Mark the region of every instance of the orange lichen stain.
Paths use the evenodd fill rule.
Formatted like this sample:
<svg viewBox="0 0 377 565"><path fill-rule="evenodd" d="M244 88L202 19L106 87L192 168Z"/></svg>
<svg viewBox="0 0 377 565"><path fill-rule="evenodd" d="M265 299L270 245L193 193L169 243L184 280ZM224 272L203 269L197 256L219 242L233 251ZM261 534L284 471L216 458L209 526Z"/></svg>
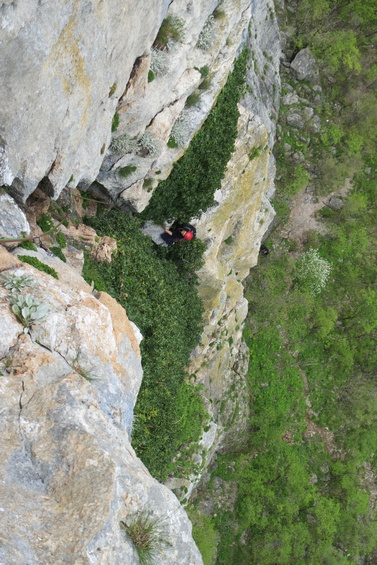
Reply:
<svg viewBox="0 0 377 565"><path fill-rule="evenodd" d="M81 91L79 104L82 108L82 118L81 123L83 127L88 122L88 111L91 101L91 78L87 73L85 67L85 60L80 50L80 46L81 34L77 32L78 18L77 0L74 7L74 12L61 32L57 41L53 46L45 63L45 67L55 76L60 78L64 92L67 96L71 95L76 91Z"/></svg>

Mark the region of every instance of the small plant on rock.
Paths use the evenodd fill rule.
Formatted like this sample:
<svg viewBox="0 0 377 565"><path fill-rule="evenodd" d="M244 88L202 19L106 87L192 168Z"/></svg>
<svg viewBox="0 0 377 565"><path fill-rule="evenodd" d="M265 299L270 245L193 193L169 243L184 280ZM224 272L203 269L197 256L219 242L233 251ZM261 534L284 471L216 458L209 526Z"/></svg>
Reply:
<svg viewBox="0 0 377 565"><path fill-rule="evenodd" d="M161 76L165 74L168 66L168 54L162 51L151 48L151 55L150 70L153 74L153 79L156 77ZM148 76L148 82L152 82L149 79L149 73Z"/></svg>
<svg viewBox="0 0 377 565"><path fill-rule="evenodd" d="M109 91L109 95L108 95L110 99L115 93L117 88L117 84L115 81L111 87Z"/></svg>
<svg viewBox="0 0 377 565"><path fill-rule="evenodd" d="M43 233L45 233L52 230L53 229L55 225L53 220L50 214L48 213L44 213L37 221L38 226L42 229Z"/></svg>
<svg viewBox="0 0 377 565"><path fill-rule="evenodd" d="M193 106L197 105L200 101L200 92L195 91L187 97L186 104L188 106Z"/></svg>
<svg viewBox="0 0 377 565"><path fill-rule="evenodd" d="M51 248L50 246L50 251L63 262L66 263L66 258L62 250L59 246L52 246Z"/></svg>
<svg viewBox="0 0 377 565"><path fill-rule="evenodd" d="M67 244L66 238L62 232L58 232L56 235L56 241L59 247L62 249L66 248Z"/></svg>
<svg viewBox="0 0 377 565"><path fill-rule="evenodd" d="M34 286L34 282L32 278L27 275L23 275L19 276L12 274L7 274L3 273L0 281L3 286L9 291L13 294L14 293L20 292L23 288L28 287Z"/></svg>
<svg viewBox="0 0 377 565"><path fill-rule="evenodd" d="M157 137L156 137L148 130L146 130L139 140L138 143L138 148L140 152L144 155L145 154L151 157L157 157L161 151L161 147L160 142Z"/></svg>
<svg viewBox="0 0 377 565"><path fill-rule="evenodd" d="M131 175L131 174L137 170L137 166L133 165L128 165L126 166L121 168L117 171L120 177L126 178Z"/></svg>
<svg viewBox="0 0 377 565"><path fill-rule="evenodd" d="M37 248L35 244L31 241L24 241L20 243L19 243L18 247L29 250L36 251L37 251Z"/></svg>
<svg viewBox="0 0 377 565"><path fill-rule="evenodd" d="M112 124L111 131L114 132L118 129L120 120L120 117L118 113L115 113L112 120Z"/></svg>
<svg viewBox="0 0 377 565"><path fill-rule="evenodd" d="M174 139L178 146L184 146L188 142L190 135L190 127L191 123L190 121L190 117L188 113L182 112L175 122L171 132L171 137Z"/></svg>
<svg viewBox="0 0 377 565"><path fill-rule="evenodd" d="M183 30L184 26L184 22L180 19L176 17L169 15L163 21L154 43L154 46L158 49L169 49L173 43L183 41L184 37Z"/></svg>
<svg viewBox="0 0 377 565"><path fill-rule="evenodd" d="M32 256L19 255L18 257L22 262L27 263L31 265L37 269L50 275L57 279L59 278L57 273L55 269L47 265L41 261L36 257Z"/></svg>
<svg viewBox="0 0 377 565"><path fill-rule="evenodd" d="M33 324L41 323L48 313L49 311L49 305L42 303L31 295L29 294L21 295L11 294L10 301L12 305L12 311L23 325L28 329Z"/></svg>
<svg viewBox="0 0 377 565"><path fill-rule="evenodd" d="M110 148L114 153L123 154L131 153L136 150L137 146L137 140L131 138L126 134L120 136L113 139L111 143Z"/></svg>
<svg viewBox="0 0 377 565"><path fill-rule="evenodd" d="M160 518L154 517L148 512L143 511L127 520L127 522L121 521L120 526L133 543L137 552L141 565L151 565L155 562L157 557L161 555L164 547L169 544L168 540L164 537Z"/></svg>

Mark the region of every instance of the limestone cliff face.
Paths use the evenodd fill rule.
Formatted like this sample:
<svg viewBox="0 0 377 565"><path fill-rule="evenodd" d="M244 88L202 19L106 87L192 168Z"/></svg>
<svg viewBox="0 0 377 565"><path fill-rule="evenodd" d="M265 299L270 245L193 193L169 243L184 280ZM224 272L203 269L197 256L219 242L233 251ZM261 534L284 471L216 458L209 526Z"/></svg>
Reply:
<svg viewBox="0 0 377 565"><path fill-rule="evenodd" d="M245 426L248 411L243 379L247 368L247 352L242 341L242 330L248 307L241 284L257 260L261 239L274 214L268 200L273 193L274 164L271 152L275 131L274 119L279 103L279 36L272 0L106 0L33 0L18 2L0 2L0 185L8 185L10 194L25 203L37 187L55 199L66 185L69 190L77 186L105 191L119 207L136 212L144 209L159 181L166 178L207 116L232 67L234 59L245 43L250 47L247 87L241 103L236 148L216 197L216 204L196 222L198 236L208 243L205 266L200 272L200 293L207 311L202 344L192 354L190 370L204 386L207 405L212 418L194 462L199 472L185 480L172 479L168 485L187 498L215 450L234 440L234 430ZM185 514L171 491L153 481L128 444L133 408L141 377L140 361L134 335L125 314L106 294L94 297L89 286L47 255L41 259L59 269L61 284L3 253L0 258L0 268L35 277L37 297L52 306L46 320L25 335L11 312L2 288L0 351L5 425L4 482L0 484L0 506L5 508L1 560L7 563L138 563L133 547L118 527L120 521L145 509L162 518L172 543L160 563L201 564ZM15 237L30 227L10 196L2 194L0 204L10 218L0 218L0 236ZM182 34L163 49L154 43L163 20L168 17L179 23ZM197 104L187 104L188 96L201 93ZM172 134L178 139L178 147L167 147ZM65 561L65 545L76 560ZM116 131L111 132L114 114L119 122Z"/></svg>
<svg viewBox="0 0 377 565"><path fill-rule="evenodd" d="M1 82L0 93L0 185L8 185L17 198L25 201L40 183L42 189L55 199L66 185L87 187L97 178L118 204L139 212L145 207L158 181L167 177L175 160L179 158L195 132L205 119L226 79L237 52L249 33L253 51L249 74L252 93L248 100L271 126L268 98L276 98L271 86L278 81L270 74L276 72L276 28L272 1L254 2L247 0L148 0L145 4L128 0L91 0L47 0L43 3L33 0L26 3L3 2L0 7ZM178 22L181 30L178 38L162 48L154 43L162 22L166 17ZM112 121L115 113L120 121L113 139L127 137L126 147L119 151L110 146ZM166 145L177 121L184 125L178 148L170 148ZM193 106L185 105L189 95L203 87L203 67L209 72L198 103ZM132 167L132 172L126 176L119 173L126 167Z"/></svg>
<svg viewBox="0 0 377 565"><path fill-rule="evenodd" d="M32 0L26 2L0 2L0 73L2 78L0 88L0 184L13 185L15 192L25 201L42 179L48 179L45 185L52 195L57 196L70 179L72 186L80 182L89 183L96 178L111 137L111 123L118 101L125 89L136 59L148 53L169 5L169 0L148 0L142 3L129 0L48 0L43 2Z"/></svg>
<svg viewBox="0 0 377 565"><path fill-rule="evenodd" d="M161 555L161 563L200 565L202 560L191 536L191 524L175 496L165 487L152 478L131 447L130 436L133 410L142 376L138 331L128 319L124 310L106 292L93 297L90 286L56 257L49 260L59 272L59 281L23 263L0 246L0 275L29 276L29 285L17 293L19 297L29 293L35 301L49 305L49 312L43 321L30 327L27 334L9 307L10 292L0 285L0 408L2 428L1 438L0 525L0 562L7 565L68 564L95 564L138 563L134 546L119 525L144 512L160 520L163 534L168 542Z"/></svg>

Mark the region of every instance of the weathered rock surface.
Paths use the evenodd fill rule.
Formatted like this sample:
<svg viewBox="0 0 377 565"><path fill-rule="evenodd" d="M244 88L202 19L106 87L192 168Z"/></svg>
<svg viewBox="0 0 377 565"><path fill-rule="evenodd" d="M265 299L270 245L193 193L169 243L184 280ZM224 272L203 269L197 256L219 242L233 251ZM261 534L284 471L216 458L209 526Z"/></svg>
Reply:
<svg viewBox="0 0 377 565"><path fill-rule="evenodd" d="M27 236L30 232L30 227L25 215L15 202L13 198L4 191L5 190L0 189L0 208L1 212L0 217L0 237L5 238L18 238L23 231Z"/></svg>
<svg viewBox="0 0 377 565"><path fill-rule="evenodd" d="M234 59L245 39L249 23L254 26L249 38L255 64L249 71L250 107L267 123L271 142L274 134L274 119L279 93L278 63L280 52L276 47L279 38L272 1L251 3L247 0L222 0L217 17L212 16L218 3L211 0L154 0L145 4L114 0L104 6L102 0L95 0L89 4L83 0L48 0L41 5L35 0L26 8L14 3L0 7L0 40L2 47L0 70L5 79L0 85L0 98L5 101L0 110L0 184L12 185L12 194L25 201L38 185L51 196L57 197L65 185L88 187L96 178L123 208L139 212L146 206L158 181L167 177L172 167L208 114L232 67ZM180 40L171 42L164 51L152 47L163 19L167 16L179 19L183 26ZM112 119L116 111L120 123L113 137L128 136L131 149L120 152L110 149ZM186 122L184 139L177 149L166 146L176 121L184 112ZM202 90L198 104L185 108L187 97L197 90L203 79L198 69L209 68L209 88ZM149 83L147 74L153 65L153 53L164 60L163 68ZM156 152L140 145L145 134L153 136ZM208 20L211 24L205 48L198 41L204 29L208 29ZM128 166L137 167L131 174L124 176L119 172ZM15 53L22 53L22 65L14 62Z"/></svg>
<svg viewBox="0 0 377 565"><path fill-rule="evenodd" d="M148 0L144 3L120 0L92 0L47 0L42 3L37 0L20 3L0 3L0 43L1 47L0 72L2 79L0 85L0 184L13 185L14 192L25 201L42 179L48 178L46 190L57 196L68 181L74 186L81 181L87 184L94 180L102 163L104 153L110 142L112 120L118 101L125 89L136 59L149 50L168 8L169 0Z"/></svg>
<svg viewBox="0 0 377 565"><path fill-rule="evenodd" d="M144 511L161 520L164 535L169 542L157 563L200 565L202 560L191 536L191 524L175 496L165 487L152 478L133 450L130 444L133 410L142 376L138 332L129 321L124 310L106 292L93 296L84 280L79 284L68 266L62 263L59 273L66 272L59 281L23 263L0 246L0 273L31 276L34 284L21 292L32 294L35 300L49 305L49 312L41 324L30 326L28 334L12 312L8 303L9 292L0 285L0 408L2 427L1 439L0 490L0 562L7 565L72 564L93 564L138 563L135 548L120 527L120 523Z"/></svg>
<svg viewBox="0 0 377 565"><path fill-rule="evenodd" d="M153 81L148 82L147 77L150 61L138 61L126 90L118 105L120 124L114 135L115 139L127 136L129 149L121 151L110 150L98 176L98 181L104 185L118 205L128 210L140 212L146 207L158 182L170 174L173 163L182 156L184 150L209 113L233 66L234 59L244 41L244 36L252 14L249 0L223 0L220 5L221 17L213 18L208 46L204 49L198 47L198 38L218 3L211 0L198 0L188 3L182 0L175 0L169 5L168 16L180 19L185 24L181 40L173 43L164 51L157 50L157 57L163 57L165 62L163 71L156 74ZM174 131L174 125L178 119L183 119L184 125L178 147L172 148L167 146L170 136ZM153 135L156 152L141 151L137 142L146 133ZM209 88L197 91L203 79L198 69L209 68ZM193 106L185 106L188 96L196 91L200 93L200 100ZM120 174L121 169L131 166L137 168L126 178Z"/></svg>

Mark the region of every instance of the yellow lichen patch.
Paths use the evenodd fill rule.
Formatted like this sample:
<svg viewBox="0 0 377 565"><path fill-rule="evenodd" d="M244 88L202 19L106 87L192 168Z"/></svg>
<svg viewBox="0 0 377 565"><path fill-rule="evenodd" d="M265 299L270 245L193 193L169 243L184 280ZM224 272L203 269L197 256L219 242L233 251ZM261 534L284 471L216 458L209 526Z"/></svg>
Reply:
<svg viewBox="0 0 377 565"><path fill-rule="evenodd" d="M54 76L60 78L64 93L68 96L76 93L78 100L78 104L82 109L82 125L86 124L88 120L88 111L91 101L91 78L87 73L85 67L85 60L80 50L80 45L81 35L77 30L79 21L77 11L77 1L74 8L74 12L61 32L57 41L53 46L45 63L45 68Z"/></svg>

